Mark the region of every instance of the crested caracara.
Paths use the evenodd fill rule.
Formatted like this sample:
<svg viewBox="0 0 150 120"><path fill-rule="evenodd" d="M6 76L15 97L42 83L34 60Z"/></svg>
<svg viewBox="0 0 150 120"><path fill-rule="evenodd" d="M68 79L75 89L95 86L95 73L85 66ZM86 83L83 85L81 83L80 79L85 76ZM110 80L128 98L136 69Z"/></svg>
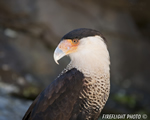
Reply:
<svg viewBox="0 0 150 120"><path fill-rule="evenodd" d="M106 44L105 45L105 40L99 32L95 30L84 28L79 28L81 29L76 29L68 33L64 36L62 38L54 53L54 60L58 65L58 60L67 55L70 57L71 61L58 77L44 90L41 92L31 105L24 116L22 120L97 120L107 100L109 95L110 85L110 74L109 70L110 70L109 66L110 64L109 55Z"/></svg>

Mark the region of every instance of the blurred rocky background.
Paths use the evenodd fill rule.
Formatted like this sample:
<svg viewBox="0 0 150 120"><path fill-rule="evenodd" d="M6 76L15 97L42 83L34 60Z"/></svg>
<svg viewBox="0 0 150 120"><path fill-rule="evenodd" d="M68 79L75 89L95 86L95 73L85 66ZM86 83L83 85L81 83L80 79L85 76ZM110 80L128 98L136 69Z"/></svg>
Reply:
<svg viewBox="0 0 150 120"><path fill-rule="evenodd" d="M128 113L133 114L135 113L146 114L150 116L150 45L150 0L117 0L113 1L111 0L78 0L74 1L68 0L0 0L0 120L19 120L21 119L31 103L39 93L42 90L57 76L68 63L70 59L66 58L62 59L59 66L53 61L53 52L61 37L68 32L76 28L92 28L100 31L106 37L111 59L111 91L109 99L102 113Z"/></svg>

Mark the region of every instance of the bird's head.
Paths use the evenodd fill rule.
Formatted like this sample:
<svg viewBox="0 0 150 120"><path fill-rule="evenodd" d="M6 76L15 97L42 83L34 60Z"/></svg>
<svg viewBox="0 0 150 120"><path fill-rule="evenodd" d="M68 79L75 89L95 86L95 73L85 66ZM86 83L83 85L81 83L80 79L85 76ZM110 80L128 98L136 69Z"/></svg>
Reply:
<svg viewBox="0 0 150 120"><path fill-rule="evenodd" d="M70 57L72 62L74 62L74 64L82 64L86 63L87 60L89 62L87 63L91 65L94 64L97 60L97 62L101 63L101 61L103 61L109 65L109 53L108 53L104 38L102 36L98 31L90 29L84 28L79 28L81 29L76 29L68 33L64 36L62 38L59 44L55 50L54 55L54 59L57 64L58 64L58 60L67 55ZM95 58L95 62L94 60Z"/></svg>

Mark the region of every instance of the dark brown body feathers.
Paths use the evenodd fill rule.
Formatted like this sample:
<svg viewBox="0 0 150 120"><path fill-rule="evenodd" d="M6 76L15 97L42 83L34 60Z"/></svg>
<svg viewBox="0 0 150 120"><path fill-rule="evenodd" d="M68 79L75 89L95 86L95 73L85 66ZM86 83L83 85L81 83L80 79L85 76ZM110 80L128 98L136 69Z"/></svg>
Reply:
<svg viewBox="0 0 150 120"><path fill-rule="evenodd" d="M54 81L37 97L28 110L23 118L23 120L67 120L71 119L74 120L78 118L76 117L82 116L83 116L81 112L80 114L79 103L80 101L78 97L81 89L82 89L82 85L83 83L82 81L84 77L83 74L74 68L66 72L64 76L64 74L62 75ZM72 115L76 113L77 114L73 117L71 118ZM83 117L80 118L83 120L84 120ZM80 119L79 117L78 119Z"/></svg>

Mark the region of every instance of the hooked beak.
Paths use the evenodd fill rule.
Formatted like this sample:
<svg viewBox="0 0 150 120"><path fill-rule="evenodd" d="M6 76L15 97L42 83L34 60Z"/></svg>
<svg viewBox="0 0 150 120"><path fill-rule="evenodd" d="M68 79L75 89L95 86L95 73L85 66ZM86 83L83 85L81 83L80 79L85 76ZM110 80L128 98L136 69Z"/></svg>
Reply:
<svg viewBox="0 0 150 120"><path fill-rule="evenodd" d="M62 40L57 47L54 52L54 59L57 64L59 64L58 61L60 59L66 55L67 55L76 51L77 49L78 44L74 44L71 39L65 39L67 40Z"/></svg>
<svg viewBox="0 0 150 120"><path fill-rule="evenodd" d="M59 47L57 47L54 52L54 59L57 64L59 64L58 61L60 59L66 55Z"/></svg>
<svg viewBox="0 0 150 120"><path fill-rule="evenodd" d="M59 64L58 61L59 60L66 55L70 53L69 52L71 49L72 45L71 42L72 44L71 40L64 40L62 41L61 41L57 47L54 52L54 59L57 64Z"/></svg>
<svg viewBox="0 0 150 120"><path fill-rule="evenodd" d="M57 64L59 64L58 61L60 59L66 55L67 55L76 51L78 46L78 43L73 43L71 39L65 39L67 40L62 40L57 47L54 52L54 59Z"/></svg>

